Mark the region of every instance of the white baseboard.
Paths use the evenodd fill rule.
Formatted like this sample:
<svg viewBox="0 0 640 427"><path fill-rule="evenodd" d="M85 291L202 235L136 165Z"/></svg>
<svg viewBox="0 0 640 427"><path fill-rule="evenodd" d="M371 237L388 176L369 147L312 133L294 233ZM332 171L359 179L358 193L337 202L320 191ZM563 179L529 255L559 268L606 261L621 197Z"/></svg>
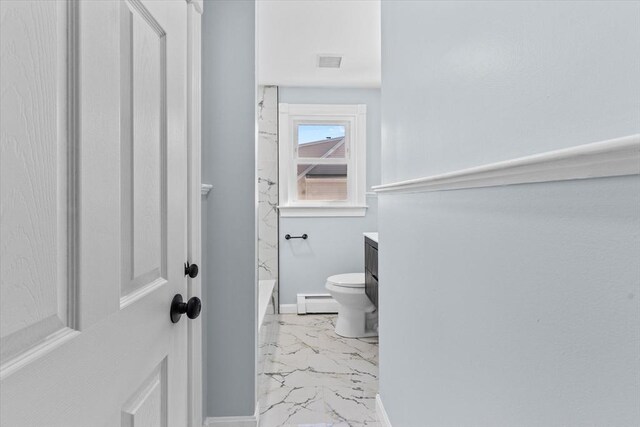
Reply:
<svg viewBox="0 0 640 427"><path fill-rule="evenodd" d="M207 417L203 423L203 427L258 427L259 423L259 417L260 413L258 404L256 406L256 410L254 414L250 416L240 416L218 417Z"/></svg>
<svg viewBox="0 0 640 427"><path fill-rule="evenodd" d="M280 304L280 314L321 314L338 313L339 304L328 294L297 294L297 304Z"/></svg>
<svg viewBox="0 0 640 427"><path fill-rule="evenodd" d="M381 398L379 394L377 394L376 397L376 414L378 421L382 426L383 427L392 427L391 423L382 403Z"/></svg>
<svg viewBox="0 0 640 427"><path fill-rule="evenodd" d="M297 294L297 314L328 313L338 313L339 304L332 298L330 294Z"/></svg>
<svg viewBox="0 0 640 427"><path fill-rule="evenodd" d="M204 423L204 427L258 427L258 422L254 416L248 416L246 417L207 417Z"/></svg>
<svg viewBox="0 0 640 427"><path fill-rule="evenodd" d="M280 304L280 314L297 314L297 304Z"/></svg>

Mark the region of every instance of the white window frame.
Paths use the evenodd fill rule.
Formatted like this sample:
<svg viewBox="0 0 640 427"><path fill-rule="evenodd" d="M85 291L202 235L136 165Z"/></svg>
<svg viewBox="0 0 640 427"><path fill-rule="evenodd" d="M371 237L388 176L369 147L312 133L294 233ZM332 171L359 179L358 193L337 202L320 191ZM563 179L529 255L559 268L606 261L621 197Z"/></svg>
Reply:
<svg viewBox="0 0 640 427"><path fill-rule="evenodd" d="M279 214L284 217L365 216L367 207L366 202L366 105L362 104L353 105L295 104L279 103ZM335 201L297 200L297 125L302 124L328 124L345 124L347 134L345 140L346 147L348 199L343 201ZM322 159L308 159L310 163L323 163Z"/></svg>

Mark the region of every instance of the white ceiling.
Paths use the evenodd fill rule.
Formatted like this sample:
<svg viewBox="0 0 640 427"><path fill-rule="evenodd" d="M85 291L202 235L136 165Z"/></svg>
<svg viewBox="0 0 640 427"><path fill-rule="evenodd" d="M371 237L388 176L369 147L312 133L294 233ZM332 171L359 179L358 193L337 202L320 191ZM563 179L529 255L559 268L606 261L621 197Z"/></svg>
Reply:
<svg viewBox="0 0 640 427"><path fill-rule="evenodd" d="M381 71L380 0L258 0L258 80L261 85L330 87L380 87ZM338 54L344 56L340 69L317 68L319 54Z"/></svg>

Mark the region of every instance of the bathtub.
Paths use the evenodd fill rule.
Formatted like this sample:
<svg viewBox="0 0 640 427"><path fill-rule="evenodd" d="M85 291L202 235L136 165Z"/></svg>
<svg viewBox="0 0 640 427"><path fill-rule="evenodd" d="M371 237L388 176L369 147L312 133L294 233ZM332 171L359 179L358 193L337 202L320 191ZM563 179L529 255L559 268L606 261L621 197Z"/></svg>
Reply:
<svg viewBox="0 0 640 427"><path fill-rule="evenodd" d="M275 304L274 293L276 282L275 280L260 280L258 287L258 314L257 319L258 325L258 357L257 370L259 393L259 406L265 410L267 409L266 398L268 393L269 377L265 373L272 372L272 358L270 357L276 349L275 344L279 327L278 318L275 309Z"/></svg>
<svg viewBox="0 0 640 427"><path fill-rule="evenodd" d="M258 286L258 314L257 318L258 324L258 331L260 331L265 321L267 313L270 314L275 314L274 296L274 292L276 281L275 279L271 280L260 280Z"/></svg>

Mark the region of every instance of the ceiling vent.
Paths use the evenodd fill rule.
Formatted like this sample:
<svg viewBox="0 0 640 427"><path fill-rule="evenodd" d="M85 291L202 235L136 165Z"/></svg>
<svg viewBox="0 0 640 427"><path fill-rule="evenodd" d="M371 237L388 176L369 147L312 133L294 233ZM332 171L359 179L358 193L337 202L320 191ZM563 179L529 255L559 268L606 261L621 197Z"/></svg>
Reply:
<svg viewBox="0 0 640 427"><path fill-rule="evenodd" d="M318 68L333 68L337 69L341 67L342 56L336 55L318 55Z"/></svg>

